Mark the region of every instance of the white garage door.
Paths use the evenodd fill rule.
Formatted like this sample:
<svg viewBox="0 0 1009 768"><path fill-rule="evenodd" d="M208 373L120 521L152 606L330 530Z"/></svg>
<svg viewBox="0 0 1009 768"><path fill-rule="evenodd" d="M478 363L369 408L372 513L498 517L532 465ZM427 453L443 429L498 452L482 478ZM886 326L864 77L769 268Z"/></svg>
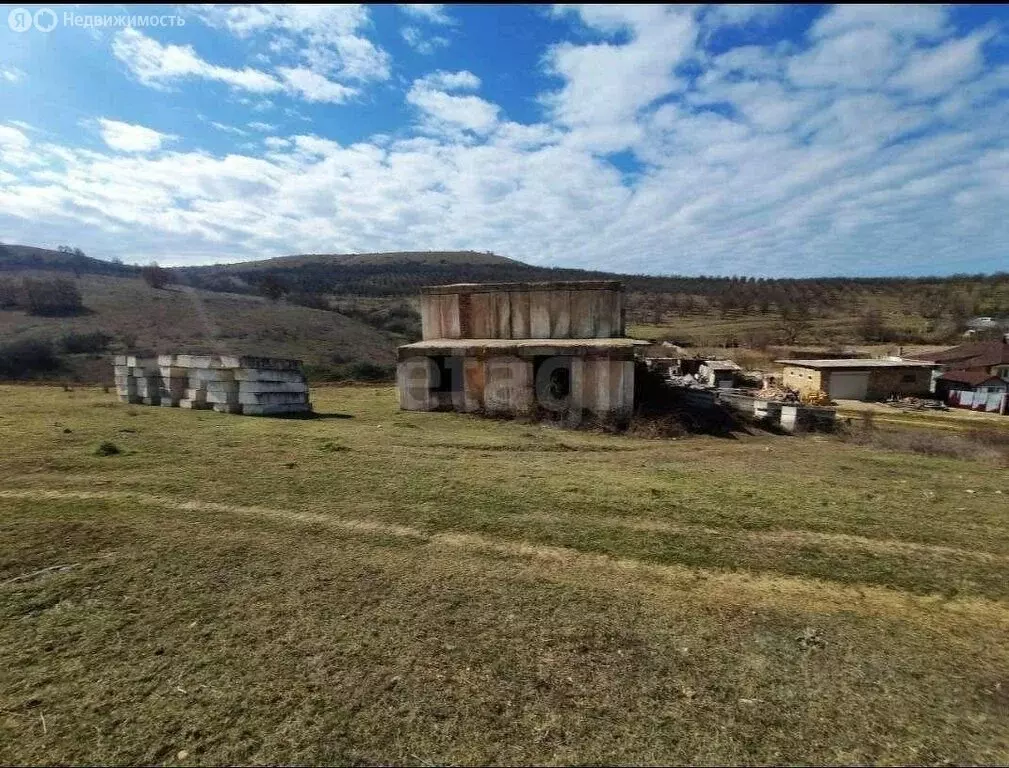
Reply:
<svg viewBox="0 0 1009 768"><path fill-rule="evenodd" d="M867 395L869 372L832 372L830 376L829 395L832 399L850 399L861 400Z"/></svg>

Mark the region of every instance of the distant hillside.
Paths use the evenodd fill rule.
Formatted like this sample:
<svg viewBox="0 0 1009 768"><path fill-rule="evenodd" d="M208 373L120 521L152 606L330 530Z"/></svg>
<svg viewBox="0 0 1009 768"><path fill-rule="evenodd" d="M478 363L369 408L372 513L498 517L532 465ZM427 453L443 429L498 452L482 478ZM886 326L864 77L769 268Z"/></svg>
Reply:
<svg viewBox="0 0 1009 768"><path fill-rule="evenodd" d="M130 276L135 276L140 271L138 267L89 257L79 250L53 250L21 245L9 245L0 243L0 272L6 272L27 269L39 269L52 270L82 274L96 274Z"/></svg>
<svg viewBox="0 0 1009 768"><path fill-rule="evenodd" d="M174 269L180 281L209 290L258 292L267 280L290 293L319 293L342 296L383 297L414 297L421 286L457 282L472 282L618 278L610 273L535 266L494 254L469 251L439 252L400 252L355 254L303 255L274 258L261 261Z"/></svg>
<svg viewBox="0 0 1009 768"><path fill-rule="evenodd" d="M222 266L226 270L233 270L317 267L346 267L375 266L386 267L402 265L446 265L450 266L473 265L522 265L521 262L489 252L461 251L416 251L410 252L355 253L347 254L307 254L278 257L258 261L240 262Z"/></svg>
<svg viewBox="0 0 1009 768"><path fill-rule="evenodd" d="M169 269L176 284L207 293L284 298L276 307L291 306L334 308L373 329L400 339L417 335L417 314L404 305L414 304L422 286L461 282L529 281L596 279L621 279L627 288L627 318L635 333L695 345L764 347L768 344L910 343L942 344L959 339L974 315L1009 318L1009 274L913 278L848 278L784 279L623 275L605 272L535 266L487 252L412 252L359 254L304 254L257 261ZM78 275L118 275L134 280L141 268L115 264L83 256L22 246L1 246L0 275L40 267Z"/></svg>
<svg viewBox="0 0 1009 768"><path fill-rule="evenodd" d="M40 339L53 342L57 351L67 335L107 334L109 344L100 352L66 357L70 373L84 380L102 380L111 376L109 354L122 351L179 352L222 352L300 358L318 372L333 375L342 366L364 363L388 367L394 360L394 349L405 339L376 329L344 314L294 305L283 300L272 302L262 297L208 292L176 285L157 291L138 278L101 275L84 275L74 281L82 294L86 313L77 316L53 318L32 316L19 309L0 309L0 345L26 339ZM23 275L41 278L61 276L60 272L24 271Z"/></svg>

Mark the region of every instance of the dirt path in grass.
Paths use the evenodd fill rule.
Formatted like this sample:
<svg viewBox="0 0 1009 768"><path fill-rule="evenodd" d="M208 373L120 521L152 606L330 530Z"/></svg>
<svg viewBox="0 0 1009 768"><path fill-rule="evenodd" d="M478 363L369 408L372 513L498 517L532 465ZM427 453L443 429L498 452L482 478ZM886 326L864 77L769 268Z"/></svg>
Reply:
<svg viewBox="0 0 1009 768"><path fill-rule="evenodd" d="M976 597L922 596L887 587L864 585L849 586L817 579L709 569L654 563L567 548L498 539L471 533L429 533L414 527L380 522L340 518L329 514L255 506L243 506L124 491L85 491L54 489L0 489L0 499L131 502L148 506L196 512L211 512L323 526L344 532L408 538L435 547L479 553L490 553L533 562L540 568L568 581L578 572L591 581L601 577L627 583L633 578L640 589L689 593L693 598L754 607L798 607L822 613L853 612L929 623L944 616L978 623L990 629L994 626L1009 630L1009 605L1000 601ZM772 536L820 537L882 548L886 542L834 534L771 532ZM993 555L897 542L901 545L942 552ZM765 536L767 532L747 532L743 535Z"/></svg>

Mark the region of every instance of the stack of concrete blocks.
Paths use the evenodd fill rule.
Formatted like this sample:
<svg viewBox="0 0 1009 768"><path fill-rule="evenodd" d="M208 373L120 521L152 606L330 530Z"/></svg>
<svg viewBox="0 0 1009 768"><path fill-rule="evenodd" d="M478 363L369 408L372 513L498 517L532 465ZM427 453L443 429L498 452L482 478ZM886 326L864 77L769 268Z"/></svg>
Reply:
<svg viewBox="0 0 1009 768"><path fill-rule="evenodd" d="M161 401L161 380L157 366L157 361L153 358L147 358L129 355L115 357L114 364L115 384L120 401L136 404L159 405Z"/></svg>
<svg viewBox="0 0 1009 768"><path fill-rule="evenodd" d="M234 370L238 403L242 413L249 415L272 415L311 412L307 382L299 361L270 358L243 357L236 359L222 357L224 361L236 363Z"/></svg>
<svg viewBox="0 0 1009 768"><path fill-rule="evenodd" d="M181 402L187 396L188 380L188 370L178 365L174 355L160 355L157 360L160 377L160 405L164 407L180 407Z"/></svg>
<svg viewBox="0 0 1009 768"><path fill-rule="evenodd" d="M311 412L307 382L300 361L274 358L179 354L175 355L160 355L156 360L126 356L116 358L116 385L121 399L128 402L251 415L272 415Z"/></svg>
<svg viewBox="0 0 1009 768"><path fill-rule="evenodd" d="M202 355L176 355L176 361L179 367L187 371L187 385L184 398L180 402L180 407L192 409L213 410L218 412L239 414L242 412L238 399L237 385L232 368L224 364L224 359L218 356Z"/></svg>

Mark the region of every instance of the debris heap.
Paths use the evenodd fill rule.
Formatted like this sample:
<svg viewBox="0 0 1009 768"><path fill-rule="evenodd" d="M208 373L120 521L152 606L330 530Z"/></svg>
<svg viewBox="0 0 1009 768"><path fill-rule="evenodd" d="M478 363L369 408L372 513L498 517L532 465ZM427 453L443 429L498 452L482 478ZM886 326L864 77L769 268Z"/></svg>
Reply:
<svg viewBox="0 0 1009 768"><path fill-rule="evenodd" d="M122 402L194 409L212 409L219 412L253 415L272 415L311 412L307 382L299 360L242 356L170 354L151 358L132 356L117 356L114 362L115 380L118 396Z"/></svg>

